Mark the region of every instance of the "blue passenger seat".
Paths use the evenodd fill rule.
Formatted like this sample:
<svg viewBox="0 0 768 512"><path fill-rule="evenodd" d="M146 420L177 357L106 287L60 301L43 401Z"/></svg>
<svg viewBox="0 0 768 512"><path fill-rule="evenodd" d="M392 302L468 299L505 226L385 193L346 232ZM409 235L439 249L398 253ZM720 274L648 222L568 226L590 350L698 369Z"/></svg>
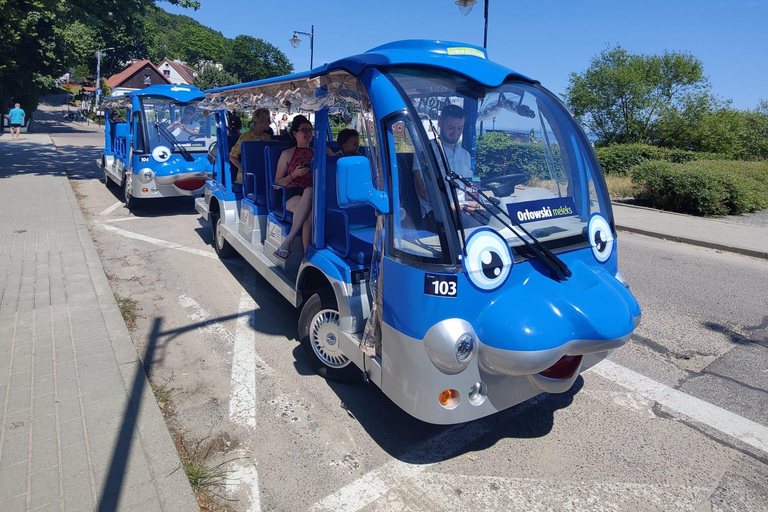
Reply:
<svg viewBox="0 0 768 512"><path fill-rule="evenodd" d="M375 210L368 205L340 208L338 201L336 164L340 157L326 157L326 171L325 194L326 207L325 230L324 234L326 246L341 257L349 259L359 264L368 265L371 260L376 218Z"/></svg>
<svg viewBox="0 0 768 512"><path fill-rule="evenodd" d="M277 164L281 153L290 146L290 143L282 142L274 142L267 145L265 149L265 167L267 178L268 189L265 194L267 206L276 219L287 224L292 223L292 213L285 210L285 205L286 201L285 196L285 187L281 185L276 185L274 181L276 172Z"/></svg>

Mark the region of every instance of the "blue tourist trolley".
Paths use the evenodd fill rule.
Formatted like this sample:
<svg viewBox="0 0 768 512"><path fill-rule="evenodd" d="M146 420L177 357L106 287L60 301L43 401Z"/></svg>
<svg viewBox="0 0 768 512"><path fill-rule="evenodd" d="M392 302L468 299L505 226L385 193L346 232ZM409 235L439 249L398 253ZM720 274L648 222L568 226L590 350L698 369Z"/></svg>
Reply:
<svg viewBox="0 0 768 512"><path fill-rule="evenodd" d="M211 223L215 249L222 258L237 252L300 311L298 336L310 363L324 377L340 380L360 378L371 381L408 414L430 423L452 424L476 419L506 409L543 392L558 393L570 390L579 374L625 343L641 319L641 311L618 267L616 229L604 178L588 139L561 102L539 83L491 61L483 48L445 41L399 41L306 72L206 91L201 108L215 112L218 139L213 174L195 208ZM242 180L234 180L226 122L230 112L262 107L291 115L303 113L313 121L311 240L305 252L298 236L287 252L278 251L291 227L293 213L287 210L285 179L275 178L281 153L293 145L291 139L242 142ZM353 128L359 135L359 154L341 154L333 136L342 128Z"/></svg>
<svg viewBox="0 0 768 512"><path fill-rule="evenodd" d="M122 186L126 207L133 208L145 199L168 197L202 195L206 179L210 177L210 164L207 157L210 148L215 139L215 129L211 118L203 114L197 104L204 98L203 94L197 87L170 85L155 85L120 96L104 98L102 105L105 110L105 144L100 164L103 171L103 181L108 186Z"/></svg>

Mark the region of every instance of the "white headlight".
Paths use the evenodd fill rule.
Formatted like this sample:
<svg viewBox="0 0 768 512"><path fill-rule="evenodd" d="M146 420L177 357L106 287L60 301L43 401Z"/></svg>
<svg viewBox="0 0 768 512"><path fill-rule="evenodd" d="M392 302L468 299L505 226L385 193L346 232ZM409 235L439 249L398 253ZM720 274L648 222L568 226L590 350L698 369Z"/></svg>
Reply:
<svg viewBox="0 0 768 512"><path fill-rule="evenodd" d="M474 353L475 341L473 336L468 333L464 333L457 340L454 348L456 359L460 364L464 364L470 360Z"/></svg>
<svg viewBox="0 0 768 512"><path fill-rule="evenodd" d="M140 182L146 184L152 181L154 177L154 172L150 169L146 168L139 171L138 176Z"/></svg>

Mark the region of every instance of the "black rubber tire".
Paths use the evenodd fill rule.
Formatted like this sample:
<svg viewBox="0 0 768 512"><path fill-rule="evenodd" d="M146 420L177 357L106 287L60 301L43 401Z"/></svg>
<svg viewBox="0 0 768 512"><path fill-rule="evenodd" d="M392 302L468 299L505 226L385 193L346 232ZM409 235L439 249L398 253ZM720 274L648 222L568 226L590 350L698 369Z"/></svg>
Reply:
<svg viewBox="0 0 768 512"><path fill-rule="evenodd" d="M219 240L218 230L220 221L220 215L217 213L212 213L210 217L211 219L211 226L212 230L213 244L215 251L220 258L230 258L235 256L236 252L232 246L224 239Z"/></svg>
<svg viewBox="0 0 768 512"><path fill-rule="evenodd" d="M330 366L320 359L313 349L310 336L311 323L316 314L323 310L331 309L338 312L338 308L335 300L329 291L315 293L304 303L299 317L298 332L300 343L310 365L318 375L326 379L339 382L361 382L362 372L351 360L346 366L338 368Z"/></svg>
<svg viewBox="0 0 768 512"><path fill-rule="evenodd" d="M102 180L106 187L109 189L115 188L117 185L109 176L106 170L105 158L102 158L102 169L103 173Z"/></svg>
<svg viewBox="0 0 768 512"><path fill-rule="evenodd" d="M135 210L141 205L141 200L133 196L128 193L129 180L125 177L123 184L123 198L125 205L130 211Z"/></svg>

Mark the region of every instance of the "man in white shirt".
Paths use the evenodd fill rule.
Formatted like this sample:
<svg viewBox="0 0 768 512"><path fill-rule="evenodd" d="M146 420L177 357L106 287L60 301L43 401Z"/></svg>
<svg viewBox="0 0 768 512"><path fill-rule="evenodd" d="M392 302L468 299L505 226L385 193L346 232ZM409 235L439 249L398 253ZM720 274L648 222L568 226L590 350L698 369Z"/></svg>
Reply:
<svg viewBox="0 0 768 512"><path fill-rule="evenodd" d="M199 134L200 130L200 123L194 120L194 117L196 110L194 106L188 105L184 108L184 113L182 118L175 121L171 126L171 133L176 137L178 141L189 141L191 136L195 136Z"/></svg>
<svg viewBox="0 0 768 512"><path fill-rule="evenodd" d="M456 105L450 104L443 108L438 123L440 140L451 171L462 176L471 181L473 176L471 165L471 155L458 142L463 133L464 125L464 112L462 108ZM418 160L414 159L414 179L421 206L422 215L425 226L429 230L434 224L434 215L428 197L426 188ZM470 213L479 208L478 203L466 197L463 191L457 189L457 194L461 208L465 213Z"/></svg>

